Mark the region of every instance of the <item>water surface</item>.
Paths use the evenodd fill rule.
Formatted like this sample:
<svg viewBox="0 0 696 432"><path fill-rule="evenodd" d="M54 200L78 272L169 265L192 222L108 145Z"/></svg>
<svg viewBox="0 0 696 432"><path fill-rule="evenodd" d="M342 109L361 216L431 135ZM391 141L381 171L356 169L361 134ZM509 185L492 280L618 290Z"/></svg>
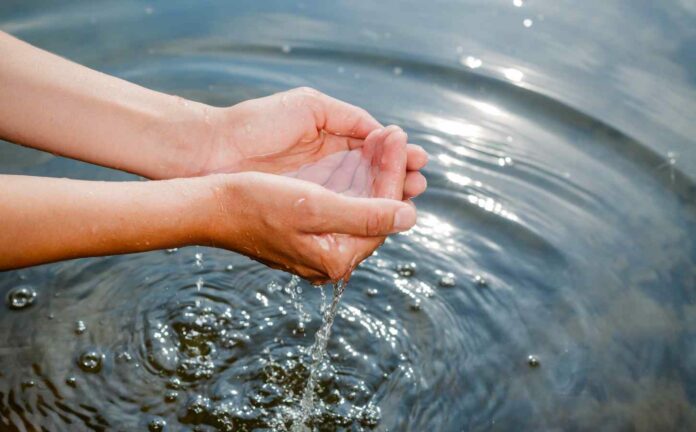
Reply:
<svg viewBox="0 0 696 432"><path fill-rule="evenodd" d="M10 2L0 6L0 28L90 66L154 88L219 106L306 84L369 109L381 122L399 124L431 154L428 192L417 200L421 218L413 231L393 237L356 271L340 302L328 349L331 361L316 380L323 413L313 423L318 430L441 431L484 430L680 430L696 428L696 189L692 180L696 165L693 137L696 133L695 9L689 1L643 2L473 1L458 2L299 2L202 2L192 9L189 2ZM231 252L196 247L124 256L77 260L0 274L0 289L7 300L0 312L0 430L282 430L299 407L312 361L309 348L320 325L321 291ZM132 176L4 144L0 145L0 168L3 172L121 181Z"/></svg>

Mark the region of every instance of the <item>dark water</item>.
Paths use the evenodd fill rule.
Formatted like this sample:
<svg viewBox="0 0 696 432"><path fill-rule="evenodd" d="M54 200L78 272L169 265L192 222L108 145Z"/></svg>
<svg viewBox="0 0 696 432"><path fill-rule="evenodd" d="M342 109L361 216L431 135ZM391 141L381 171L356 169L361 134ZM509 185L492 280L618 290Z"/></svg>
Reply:
<svg viewBox="0 0 696 432"><path fill-rule="evenodd" d="M691 430L696 426L696 190L692 179L696 169L696 8L691 1L527 2L469 0L424 2L250 2L139 2L6 2L0 5L0 28L101 70L159 89L220 106L306 84L369 109L381 122L401 124L431 155L428 192L418 199L421 220L411 232L393 237L358 269L342 297L328 349L331 362L319 373L317 390L322 409L311 425L320 430L437 431L488 430ZM0 274L0 288L7 301L0 313L0 430L282 430L298 409L312 360L309 348L320 325L321 291L232 253L205 247L79 260ZM1 144L1 172L112 180L131 179L129 175Z"/></svg>

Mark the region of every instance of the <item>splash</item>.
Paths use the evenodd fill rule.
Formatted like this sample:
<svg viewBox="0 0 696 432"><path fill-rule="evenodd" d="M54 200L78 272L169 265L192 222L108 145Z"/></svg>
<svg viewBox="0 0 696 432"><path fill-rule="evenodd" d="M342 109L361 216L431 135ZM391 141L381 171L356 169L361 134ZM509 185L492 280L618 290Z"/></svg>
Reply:
<svg viewBox="0 0 696 432"><path fill-rule="evenodd" d="M324 362L326 355L326 350L331 331L339 303L346 286L346 282L340 281L333 285L333 298L331 302L327 307L324 302L324 293L322 287L322 307L323 317L321 326L316 334L314 343L310 349L312 362L310 368L310 374L304 390L300 405L300 417L295 422L292 427L292 432L306 432L312 430L306 425L316 410L315 405L315 389L317 382L317 378L324 366Z"/></svg>

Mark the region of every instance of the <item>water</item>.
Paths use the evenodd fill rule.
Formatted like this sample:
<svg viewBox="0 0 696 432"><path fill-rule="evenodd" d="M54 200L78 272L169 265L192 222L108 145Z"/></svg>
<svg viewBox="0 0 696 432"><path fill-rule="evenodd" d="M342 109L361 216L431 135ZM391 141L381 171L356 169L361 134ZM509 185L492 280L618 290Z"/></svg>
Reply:
<svg viewBox="0 0 696 432"><path fill-rule="evenodd" d="M0 6L0 27L60 54L148 86L212 104L225 105L306 84L369 109L381 122L399 124L432 155L426 171L429 191L418 200L420 223L408 233L394 236L355 272L338 305L327 348L328 358L316 374L314 426L319 430L434 431L493 430L688 430L696 427L696 291L695 124L694 9L691 2L442 1L438 2L292 2L207 1L192 9L189 2L11 2ZM134 255L78 260L0 274L4 305L0 310L0 430L149 430L186 431L290 429L301 404L313 362L311 348L322 321L320 291L301 281L303 315L285 288L292 278L232 253L208 248L184 248ZM1 172L107 180L134 179L128 175L4 144L0 146Z"/></svg>

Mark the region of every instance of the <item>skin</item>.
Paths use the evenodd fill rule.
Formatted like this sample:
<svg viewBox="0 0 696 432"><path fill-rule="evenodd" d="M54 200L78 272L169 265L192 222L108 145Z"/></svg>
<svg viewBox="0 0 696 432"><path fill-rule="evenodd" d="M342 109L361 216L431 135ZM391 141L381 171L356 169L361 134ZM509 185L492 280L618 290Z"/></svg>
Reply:
<svg viewBox="0 0 696 432"><path fill-rule="evenodd" d="M158 181L136 182L95 182L19 176L0 176L0 269L10 269L71 258L143 251L197 244L221 247L247 255L273 267L296 273L316 283L347 278L357 264L372 253L389 234L410 229L416 221L416 211L409 199L425 191L426 180L418 171L427 163L427 156L421 147L407 144L407 135L396 126L384 128L365 111L312 89L301 88L223 108L211 106L156 92L84 67L41 50L0 32L0 137L16 143L84 161L131 172ZM353 164L330 163L350 152ZM344 182L356 178L365 179L357 184ZM313 181L323 175L332 181Z"/></svg>

